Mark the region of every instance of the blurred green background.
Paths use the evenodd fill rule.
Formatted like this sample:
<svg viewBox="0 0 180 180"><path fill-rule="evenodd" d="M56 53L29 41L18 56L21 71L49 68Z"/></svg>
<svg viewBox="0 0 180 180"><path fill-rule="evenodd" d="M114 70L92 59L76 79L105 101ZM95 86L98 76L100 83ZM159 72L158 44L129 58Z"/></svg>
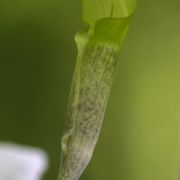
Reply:
<svg viewBox="0 0 180 180"><path fill-rule="evenodd" d="M180 126L180 23L180 0L140 0L128 34L122 49L121 58L117 71L101 134L92 160L81 180L87 180L177 180L179 164L179 135L178 131ZM56 179L58 170L60 150L60 141L63 131L68 97L76 56L76 47L74 41L74 34L82 28L81 17L81 2L69 0L0 0L0 139L34 146L42 148L48 152L50 162L49 169L43 180Z"/></svg>

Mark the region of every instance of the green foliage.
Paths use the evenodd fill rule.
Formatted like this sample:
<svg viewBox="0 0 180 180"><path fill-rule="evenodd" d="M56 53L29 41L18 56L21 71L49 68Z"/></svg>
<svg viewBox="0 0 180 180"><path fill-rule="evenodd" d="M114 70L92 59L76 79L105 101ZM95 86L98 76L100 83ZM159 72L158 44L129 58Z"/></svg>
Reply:
<svg viewBox="0 0 180 180"><path fill-rule="evenodd" d="M115 45L119 48L121 44L127 31L130 21L131 17L134 12L136 4L136 0L102 0L98 1L94 0L83 0L83 18L84 22L87 26L87 31L90 37L91 36L92 36L92 40L98 41L104 43L110 43Z"/></svg>
<svg viewBox="0 0 180 180"><path fill-rule="evenodd" d="M83 0L83 6L84 12L83 16L84 22L85 22L93 29L94 26L96 22L97 21L101 19L108 18L122 18L130 16L134 11L135 9L136 4L136 0L98 0L100 1L94 0Z"/></svg>

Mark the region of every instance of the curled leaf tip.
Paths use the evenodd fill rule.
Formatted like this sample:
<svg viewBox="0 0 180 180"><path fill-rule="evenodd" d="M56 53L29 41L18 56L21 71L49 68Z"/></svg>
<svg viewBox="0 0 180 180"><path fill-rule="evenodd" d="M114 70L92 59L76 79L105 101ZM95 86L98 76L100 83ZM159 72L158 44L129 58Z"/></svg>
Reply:
<svg viewBox="0 0 180 180"><path fill-rule="evenodd" d="M90 24L89 25L92 29L97 21L104 18L122 18L130 16L133 14L136 6L136 0L96 0L82 0L83 4L83 19L86 24Z"/></svg>
<svg viewBox="0 0 180 180"><path fill-rule="evenodd" d="M89 28L88 31L94 39L104 43L110 43L116 45L120 48L121 42L122 44L123 37L126 33L132 16L135 10L136 4L136 0L86 0L82 0L83 4L83 18L84 24L88 25Z"/></svg>

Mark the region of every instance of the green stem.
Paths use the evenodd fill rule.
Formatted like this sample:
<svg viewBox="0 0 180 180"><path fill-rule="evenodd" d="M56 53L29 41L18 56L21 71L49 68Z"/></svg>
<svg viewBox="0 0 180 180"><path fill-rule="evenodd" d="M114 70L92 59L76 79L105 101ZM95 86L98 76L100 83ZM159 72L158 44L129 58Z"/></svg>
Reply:
<svg viewBox="0 0 180 180"><path fill-rule="evenodd" d="M94 44L90 44L83 53L82 58L78 59L76 67L70 95L68 116L69 118L65 133L62 140L62 157L59 176L58 180L78 180L90 160L95 146L99 136L99 134L104 116L107 103L109 96L113 78L114 71L119 57L119 49L112 45L112 46L101 44L96 45Z"/></svg>

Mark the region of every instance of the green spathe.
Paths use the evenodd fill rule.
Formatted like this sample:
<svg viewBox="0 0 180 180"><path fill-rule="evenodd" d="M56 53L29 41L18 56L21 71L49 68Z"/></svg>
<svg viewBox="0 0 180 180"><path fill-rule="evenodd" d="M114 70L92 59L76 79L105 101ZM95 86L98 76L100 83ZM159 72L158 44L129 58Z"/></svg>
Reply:
<svg viewBox="0 0 180 180"><path fill-rule="evenodd" d="M99 135L110 93L113 80L113 77L119 57L120 48L128 28L135 6L135 0L83 0L84 12L84 21L87 26L87 29L78 33L75 38L78 49L78 53L74 75L71 87L65 132L62 139L62 152L60 170L58 180L78 180L91 159L95 146L98 140Z"/></svg>
<svg viewBox="0 0 180 180"><path fill-rule="evenodd" d="M93 35L93 39L100 41L114 44L120 47L121 44L128 29L132 14L133 14L136 6L136 0L87 0L83 0L83 19L88 28L88 32L92 37Z"/></svg>
<svg viewBox="0 0 180 180"><path fill-rule="evenodd" d="M123 18L132 15L135 9L136 4L136 0L83 0L83 19L85 23L86 23L93 29L94 26L96 21L97 21L104 18Z"/></svg>
<svg viewBox="0 0 180 180"><path fill-rule="evenodd" d="M92 37L91 41L96 43L100 42L104 44L106 44L105 43L110 45L111 44L115 45L118 48L120 48L127 31L129 26L129 24L131 17L126 17L128 18L119 18L121 19L115 18L106 18L98 21L95 26L94 33Z"/></svg>

